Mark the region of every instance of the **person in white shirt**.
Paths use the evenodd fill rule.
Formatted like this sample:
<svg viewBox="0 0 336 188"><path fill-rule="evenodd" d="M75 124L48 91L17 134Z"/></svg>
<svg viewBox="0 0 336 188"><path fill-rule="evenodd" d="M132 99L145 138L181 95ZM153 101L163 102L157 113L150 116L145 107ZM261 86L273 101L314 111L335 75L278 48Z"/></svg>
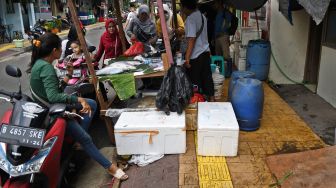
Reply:
<svg viewBox="0 0 336 188"><path fill-rule="evenodd" d="M210 56L210 52L208 40L207 36L207 21L205 17L197 8L197 0L181 0L182 11L187 17L185 23L185 35L187 43L187 49L185 55L185 66L187 69L187 73L191 80L193 84L198 86L202 92L207 98L207 100L213 102L214 100L214 86L210 64L211 61Z"/></svg>
<svg viewBox="0 0 336 188"><path fill-rule="evenodd" d="M126 29L131 21L133 21L131 20L137 17L137 15L135 9L135 7L132 3L130 6L129 12L130 11L127 16L127 17L124 29Z"/></svg>

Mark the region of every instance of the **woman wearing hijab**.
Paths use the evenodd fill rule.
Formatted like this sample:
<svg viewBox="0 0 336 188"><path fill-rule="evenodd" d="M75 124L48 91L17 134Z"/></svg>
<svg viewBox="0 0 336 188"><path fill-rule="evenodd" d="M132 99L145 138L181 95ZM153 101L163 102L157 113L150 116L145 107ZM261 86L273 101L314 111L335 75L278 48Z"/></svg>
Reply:
<svg viewBox="0 0 336 188"><path fill-rule="evenodd" d="M141 5L138 10L138 16L131 21L126 31L127 35L132 39L130 40L137 40L146 44L154 45L156 43L157 39L157 35L155 25L151 20L149 15L149 9L147 5Z"/></svg>
<svg viewBox="0 0 336 188"><path fill-rule="evenodd" d="M167 4L163 4L163 6L165 18L167 25L168 32L169 36L171 36L173 32L173 14L171 10L170 10L168 5ZM184 34L184 23L181 16L178 14L177 13L177 18L178 26L176 32L177 36L180 37ZM160 19L158 19L156 23L156 27L157 31L159 37L162 38L162 32Z"/></svg>
<svg viewBox="0 0 336 188"><path fill-rule="evenodd" d="M112 19L107 19L105 23L106 30L102 35L100 39L100 42L98 51L94 57L94 58L98 63L104 53L104 60L106 59L113 58L117 57L122 54L121 41L115 21Z"/></svg>

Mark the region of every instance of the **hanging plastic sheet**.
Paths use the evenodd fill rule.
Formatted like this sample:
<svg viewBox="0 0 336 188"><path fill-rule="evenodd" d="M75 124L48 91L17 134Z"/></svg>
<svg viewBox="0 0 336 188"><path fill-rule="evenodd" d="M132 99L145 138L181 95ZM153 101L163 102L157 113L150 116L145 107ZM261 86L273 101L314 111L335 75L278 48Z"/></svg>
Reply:
<svg viewBox="0 0 336 188"><path fill-rule="evenodd" d="M312 17L314 21L315 21L318 26L322 21L329 6L331 0L297 0L305 9Z"/></svg>
<svg viewBox="0 0 336 188"><path fill-rule="evenodd" d="M290 8L290 0L279 0L279 10L283 15L290 23L292 25L293 25L292 14Z"/></svg>

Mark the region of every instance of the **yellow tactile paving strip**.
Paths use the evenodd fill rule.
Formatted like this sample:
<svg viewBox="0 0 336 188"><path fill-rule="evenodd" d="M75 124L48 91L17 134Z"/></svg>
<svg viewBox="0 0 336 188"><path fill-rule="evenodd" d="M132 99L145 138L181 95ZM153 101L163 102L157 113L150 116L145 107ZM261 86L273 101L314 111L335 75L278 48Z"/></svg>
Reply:
<svg viewBox="0 0 336 188"><path fill-rule="evenodd" d="M201 188L229 188L233 187L228 167L226 161L225 157L219 157L201 156L197 155L197 162L198 170L199 184ZM197 133L195 130L195 144L197 147ZM196 152L197 154L197 149Z"/></svg>

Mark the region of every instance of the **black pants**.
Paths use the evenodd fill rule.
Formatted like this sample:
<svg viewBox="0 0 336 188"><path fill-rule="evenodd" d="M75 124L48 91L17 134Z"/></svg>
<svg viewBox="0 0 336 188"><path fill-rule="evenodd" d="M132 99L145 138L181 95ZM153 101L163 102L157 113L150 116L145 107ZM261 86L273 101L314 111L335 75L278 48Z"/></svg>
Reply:
<svg viewBox="0 0 336 188"><path fill-rule="evenodd" d="M211 69L210 65L211 61L209 52L205 52L201 54L195 59L191 59L190 62L191 68L187 69L187 73L193 84L198 86L199 89L201 89L202 93L208 96L214 96L214 84L213 82Z"/></svg>

